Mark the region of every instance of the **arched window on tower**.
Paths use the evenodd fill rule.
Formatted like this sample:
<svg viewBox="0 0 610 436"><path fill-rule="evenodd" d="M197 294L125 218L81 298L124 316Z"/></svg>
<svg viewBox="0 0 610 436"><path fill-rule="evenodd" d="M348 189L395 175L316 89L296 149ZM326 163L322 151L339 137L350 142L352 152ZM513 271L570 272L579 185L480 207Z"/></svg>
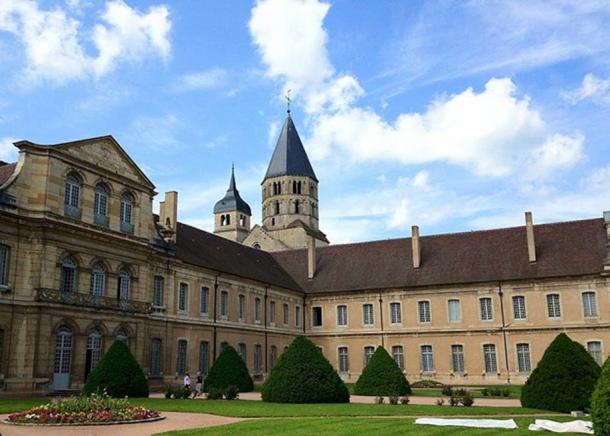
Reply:
<svg viewBox="0 0 610 436"><path fill-rule="evenodd" d="M295 214L299 214L300 212L300 207L299 200L295 200L294 207L294 212Z"/></svg>
<svg viewBox="0 0 610 436"><path fill-rule="evenodd" d="M297 193L297 183L298 182L294 181L292 183L292 191L293 193Z"/></svg>
<svg viewBox="0 0 610 436"><path fill-rule="evenodd" d="M297 184L297 188L298 194L301 194L302 192L302 183L300 180Z"/></svg>
<svg viewBox="0 0 610 436"><path fill-rule="evenodd" d="M280 214L280 204L277 200L275 203L275 213L276 215Z"/></svg>
<svg viewBox="0 0 610 436"><path fill-rule="evenodd" d="M220 221L220 225L223 226L225 225L225 215L221 215Z"/></svg>
<svg viewBox="0 0 610 436"><path fill-rule="evenodd" d="M226 225L230 225L230 216L228 213L226 216Z"/></svg>

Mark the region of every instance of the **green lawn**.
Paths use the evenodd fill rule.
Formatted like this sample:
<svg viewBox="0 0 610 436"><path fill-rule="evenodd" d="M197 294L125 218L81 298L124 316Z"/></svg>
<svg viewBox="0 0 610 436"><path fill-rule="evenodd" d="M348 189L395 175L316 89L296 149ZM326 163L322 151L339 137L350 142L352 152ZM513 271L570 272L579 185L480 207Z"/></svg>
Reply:
<svg viewBox="0 0 610 436"><path fill-rule="evenodd" d="M499 398L520 399L522 385L499 385L497 386L465 386L472 393L475 398ZM442 389L432 388L413 388L412 396L438 397L442 396ZM510 393L510 397L496 396L483 396L482 391L485 388L491 388L496 387L502 389L509 389ZM455 388L460 388L460 386L456 386Z"/></svg>
<svg viewBox="0 0 610 436"><path fill-rule="evenodd" d="M535 418L519 418L515 419L520 429L515 430L483 429L468 429L457 427L439 427L414 424L415 419L406 419L320 418L300 419L273 419L251 420L233 424L205 429L189 430L174 432L163 433L164 436L210 436L232 434L247 435L314 435L331 434L335 436L350 436L354 434L366 434L403 435L407 434L429 436L435 435L444 436L448 434L473 436L484 435L532 435L526 428Z"/></svg>

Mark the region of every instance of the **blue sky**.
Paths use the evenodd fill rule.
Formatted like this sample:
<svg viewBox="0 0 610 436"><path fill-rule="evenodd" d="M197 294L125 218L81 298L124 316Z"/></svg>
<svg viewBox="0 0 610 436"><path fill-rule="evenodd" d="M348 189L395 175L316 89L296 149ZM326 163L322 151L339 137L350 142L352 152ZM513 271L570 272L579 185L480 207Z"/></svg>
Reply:
<svg viewBox="0 0 610 436"><path fill-rule="evenodd" d="M225 194L232 161L236 167L238 188L253 208L254 222L260 222L260 185L285 113L284 92L292 89L293 116L320 181L320 225L333 243L408 236L411 224L418 224L423 234L520 225L525 210L533 210L535 223L601 216L610 205L610 5L604 1L369 2L297 0L230 1L2 0L0 4L0 159L11 161L17 157L10 143L21 138L48 144L112 133L154 182L158 191L179 190L179 219L211 230L213 204Z"/></svg>

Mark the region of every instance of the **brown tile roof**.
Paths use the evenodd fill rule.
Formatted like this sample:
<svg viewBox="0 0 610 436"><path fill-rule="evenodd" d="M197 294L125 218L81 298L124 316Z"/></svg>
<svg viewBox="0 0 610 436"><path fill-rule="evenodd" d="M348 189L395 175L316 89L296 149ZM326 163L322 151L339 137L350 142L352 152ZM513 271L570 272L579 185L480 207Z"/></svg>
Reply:
<svg viewBox="0 0 610 436"><path fill-rule="evenodd" d="M306 293L314 293L454 284L597 274L603 270L603 261L607 253L607 240L602 218L578 221L536 225L535 231L537 262L530 264L528 258L525 227L521 227L428 236L421 237L422 260L421 267L417 270L412 267L411 239L407 238L323 247L317 248L317 271L314 280L307 280L307 250L294 250L271 253L277 262L295 279Z"/></svg>
<svg viewBox="0 0 610 436"><path fill-rule="evenodd" d="M15 169L16 165L16 163L11 163L13 164L7 164L0 166L0 185L1 185L8 180L13 173Z"/></svg>
<svg viewBox="0 0 610 436"><path fill-rule="evenodd" d="M178 223L176 247L176 256L184 262L212 269L218 271L289 289L300 290L299 285L292 279L288 273L279 266L270 253L249 247L182 223Z"/></svg>

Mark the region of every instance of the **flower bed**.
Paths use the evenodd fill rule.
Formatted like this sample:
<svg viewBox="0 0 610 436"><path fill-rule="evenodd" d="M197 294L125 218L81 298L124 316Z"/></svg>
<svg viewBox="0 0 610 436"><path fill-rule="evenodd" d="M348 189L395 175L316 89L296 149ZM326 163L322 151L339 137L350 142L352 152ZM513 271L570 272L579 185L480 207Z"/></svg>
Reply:
<svg viewBox="0 0 610 436"><path fill-rule="evenodd" d="M129 404L128 399L114 399L104 395L94 395L56 399L44 405L34 407L26 411L12 414L8 416L7 423L20 424L55 425L76 425L109 424L141 422L162 419L158 411L150 410L143 407Z"/></svg>

